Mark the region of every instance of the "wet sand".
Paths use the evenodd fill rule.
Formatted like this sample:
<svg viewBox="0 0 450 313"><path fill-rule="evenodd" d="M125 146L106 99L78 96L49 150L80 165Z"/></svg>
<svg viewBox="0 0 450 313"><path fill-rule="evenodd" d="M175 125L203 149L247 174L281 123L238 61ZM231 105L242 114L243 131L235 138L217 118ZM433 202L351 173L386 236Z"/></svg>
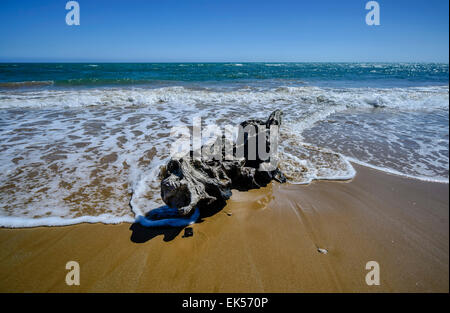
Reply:
<svg viewBox="0 0 450 313"><path fill-rule="evenodd" d="M117 225L89 224L61 227L41 227L25 229L0 229L0 292L252 292L449 292L449 193L447 184L428 183L392 175L355 165L357 176L350 182L315 182L307 186L273 184L265 188L244 192L234 191L231 199L223 210L193 226L194 236L185 238L180 230L153 231L125 223ZM81 269L81 286L65 285L66 263L72 260L79 262ZM381 285L369 287L364 280L367 273L365 266L370 260L379 262ZM318 249L327 249L327 254L319 253Z"/></svg>

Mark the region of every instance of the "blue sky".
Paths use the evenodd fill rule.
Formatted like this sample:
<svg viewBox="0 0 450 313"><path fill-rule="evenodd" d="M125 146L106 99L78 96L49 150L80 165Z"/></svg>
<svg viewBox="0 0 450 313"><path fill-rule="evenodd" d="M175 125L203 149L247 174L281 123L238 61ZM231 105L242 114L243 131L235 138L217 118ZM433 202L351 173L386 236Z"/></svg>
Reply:
<svg viewBox="0 0 450 313"><path fill-rule="evenodd" d="M256 0L79 0L81 11L81 26L67 26L65 22L65 1L55 0L1 0L0 5L0 61L101 62L119 61L134 62L234 62L277 62L281 61L356 62L360 61L389 62L448 62L449 46L449 0L380 0L381 26L367 26L365 22L365 0L280 0L274 1Z"/></svg>

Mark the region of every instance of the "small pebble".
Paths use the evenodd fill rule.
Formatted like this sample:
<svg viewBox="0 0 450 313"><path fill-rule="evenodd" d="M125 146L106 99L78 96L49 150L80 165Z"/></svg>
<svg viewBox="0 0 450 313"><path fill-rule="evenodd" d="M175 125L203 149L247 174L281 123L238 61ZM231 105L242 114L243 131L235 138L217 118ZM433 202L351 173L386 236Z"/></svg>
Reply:
<svg viewBox="0 0 450 313"><path fill-rule="evenodd" d="M225 213L229 216L232 216L232 213L231 212L227 212Z"/></svg>
<svg viewBox="0 0 450 313"><path fill-rule="evenodd" d="M190 227L186 227L188 228L185 228L184 236L182 237L189 237L193 236L193 229Z"/></svg>
<svg viewBox="0 0 450 313"><path fill-rule="evenodd" d="M322 254L326 254L329 252L325 249L320 248L319 247L317 251Z"/></svg>

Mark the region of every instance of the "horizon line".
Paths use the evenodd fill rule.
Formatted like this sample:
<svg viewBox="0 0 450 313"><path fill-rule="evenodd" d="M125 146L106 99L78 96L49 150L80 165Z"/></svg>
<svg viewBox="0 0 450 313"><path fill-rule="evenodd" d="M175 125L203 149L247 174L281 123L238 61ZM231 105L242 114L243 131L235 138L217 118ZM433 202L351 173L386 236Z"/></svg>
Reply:
<svg viewBox="0 0 450 313"><path fill-rule="evenodd" d="M445 64L449 65L449 61L96 61L92 60L74 61L27 61L23 60L19 61L11 60L7 61L0 59L0 64L44 64L60 63L71 64L84 64L89 63L112 64L150 64L161 63L174 64L181 63L204 64L221 64L219 63L227 64L225 63L242 64L273 63L340 63L404 63L409 64L420 63L427 64L425 63Z"/></svg>

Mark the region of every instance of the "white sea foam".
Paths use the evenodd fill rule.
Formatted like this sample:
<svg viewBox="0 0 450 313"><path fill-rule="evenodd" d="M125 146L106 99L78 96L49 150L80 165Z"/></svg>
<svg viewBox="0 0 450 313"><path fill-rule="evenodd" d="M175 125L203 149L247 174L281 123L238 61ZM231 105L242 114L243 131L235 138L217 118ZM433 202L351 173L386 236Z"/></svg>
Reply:
<svg viewBox="0 0 450 313"><path fill-rule="evenodd" d="M385 167L382 167L371 164L354 158L348 157L345 158L351 162L367 167L398 176L429 182L440 183L449 184L449 179L447 178L436 178L424 176L410 175Z"/></svg>
<svg viewBox="0 0 450 313"><path fill-rule="evenodd" d="M355 108L382 107L413 110L424 109L445 108L448 101L448 86L401 88L384 89L380 88L348 88L344 89L309 87L282 87L266 89L262 88L247 88L225 92L208 89L191 89L178 86L153 89L137 88L124 89L120 88L57 90L22 91L8 91L0 92L0 108L27 108L100 106L147 105L163 103L173 103L190 105L199 103L212 104L228 104L232 103L249 104L265 104L273 102L290 104L297 103L308 103L316 105L344 105L349 108Z"/></svg>
<svg viewBox="0 0 450 313"><path fill-rule="evenodd" d="M49 217L45 218L36 218L14 217L0 217L0 226L8 228L23 228L43 226L62 226L73 225L83 223L98 223L109 224L130 223L134 223L134 218L130 217L118 217L113 214L102 214L97 216L85 216L74 218Z"/></svg>
<svg viewBox="0 0 450 313"><path fill-rule="evenodd" d="M236 90L196 89L177 86L160 88L121 88L50 90L0 90L0 225L7 227L29 227L43 225L64 225L85 222L115 223L134 220L136 215L140 215L163 204L160 195L158 174L160 166L168 161L170 145L174 139L169 136L171 126L192 125L192 117L201 115L204 124L233 125L250 117L265 119L272 110L281 108L284 113L284 123L281 129L280 166L292 183L308 183L316 179L350 179L356 174L349 161L371 166L388 172L431 181L448 182L448 113L448 86L411 88L356 88L280 87L274 88L248 87Z"/></svg>

